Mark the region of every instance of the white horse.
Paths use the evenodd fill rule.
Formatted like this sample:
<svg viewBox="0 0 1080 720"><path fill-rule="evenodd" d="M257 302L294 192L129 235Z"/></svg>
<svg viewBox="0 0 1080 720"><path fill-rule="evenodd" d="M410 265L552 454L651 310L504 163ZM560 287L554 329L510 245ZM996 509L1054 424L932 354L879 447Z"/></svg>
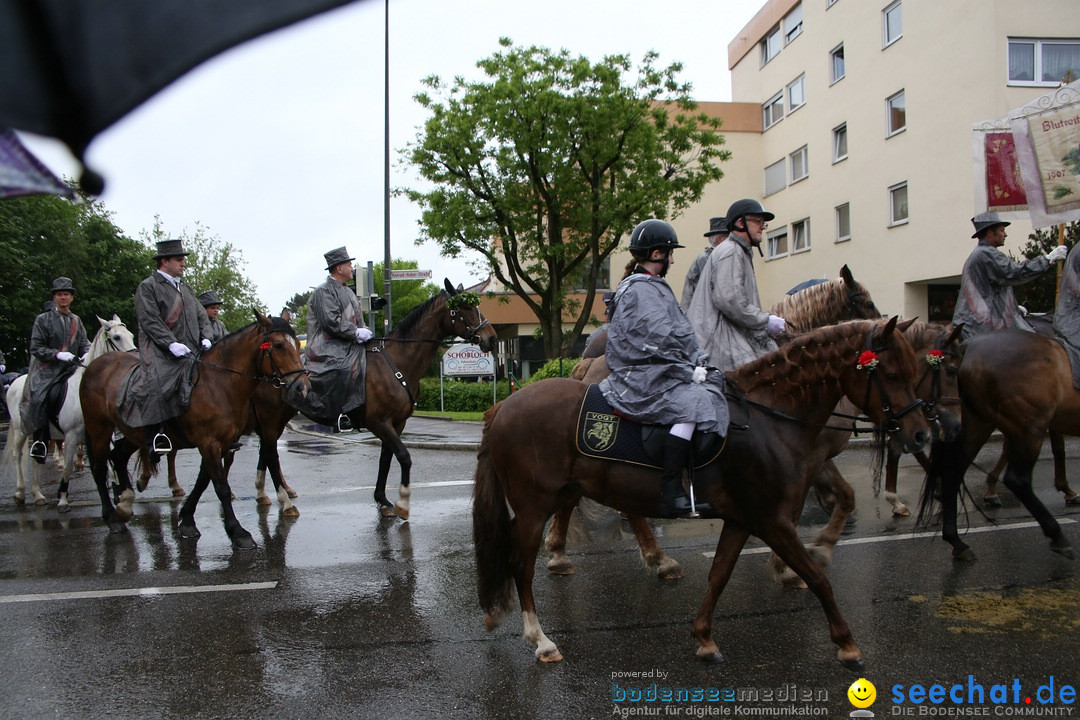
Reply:
<svg viewBox="0 0 1080 720"><path fill-rule="evenodd" d="M63 435L57 433L55 427L49 426L53 440L63 440L64 465L62 477L58 494L58 512L70 511L67 496L68 485L73 474L77 449L82 442L85 428L79 397L79 388L86 365L101 355L111 351L129 352L136 349L133 335L116 314L108 321L98 317L101 328L95 336L87 353L81 359L81 364L68 380L65 400L58 416L60 424L64 431ZM21 507L25 502L26 474L31 476L31 490L36 506L46 505L47 500L41 493L37 473L31 470L27 449L31 438L21 428L20 404L27 376L23 375L16 379L8 388L6 400L10 420L4 458L11 457L15 460L17 480L14 502Z"/></svg>

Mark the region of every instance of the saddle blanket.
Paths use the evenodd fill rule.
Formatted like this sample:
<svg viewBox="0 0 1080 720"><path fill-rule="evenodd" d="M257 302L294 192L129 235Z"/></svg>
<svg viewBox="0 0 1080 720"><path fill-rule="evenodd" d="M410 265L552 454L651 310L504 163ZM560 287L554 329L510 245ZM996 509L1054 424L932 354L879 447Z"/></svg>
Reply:
<svg viewBox="0 0 1080 720"><path fill-rule="evenodd" d="M577 449L583 455L599 459L622 462L658 469L662 469L662 440L669 428L661 426L646 426L617 414L605 399L597 384L588 385L580 407L575 434ZM694 434L695 467L700 468L714 461L723 449L723 443L718 435ZM656 443L650 442L653 452L646 448L645 434L658 438Z"/></svg>
<svg viewBox="0 0 1080 720"><path fill-rule="evenodd" d="M1080 390L1080 350L1069 342L1064 338L1059 336L1054 338L1063 346L1069 359L1072 371L1074 388Z"/></svg>

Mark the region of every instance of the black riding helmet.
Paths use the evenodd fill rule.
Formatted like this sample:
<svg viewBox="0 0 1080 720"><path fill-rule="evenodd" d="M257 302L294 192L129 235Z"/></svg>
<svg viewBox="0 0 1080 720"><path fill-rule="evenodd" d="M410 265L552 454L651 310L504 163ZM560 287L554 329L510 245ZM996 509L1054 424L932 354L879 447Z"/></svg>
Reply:
<svg viewBox="0 0 1080 720"><path fill-rule="evenodd" d="M632 232L629 250L635 258L647 258L652 249L675 249L685 247L678 243L677 235L673 227L666 222L658 219L648 219L638 224Z"/></svg>
<svg viewBox="0 0 1080 720"><path fill-rule="evenodd" d="M764 210L760 202L753 199L743 199L735 202L730 206L727 215L727 223L730 230L746 231L745 220L740 228L737 223L739 219L743 219L748 215L760 215L767 221L773 220L775 215Z"/></svg>

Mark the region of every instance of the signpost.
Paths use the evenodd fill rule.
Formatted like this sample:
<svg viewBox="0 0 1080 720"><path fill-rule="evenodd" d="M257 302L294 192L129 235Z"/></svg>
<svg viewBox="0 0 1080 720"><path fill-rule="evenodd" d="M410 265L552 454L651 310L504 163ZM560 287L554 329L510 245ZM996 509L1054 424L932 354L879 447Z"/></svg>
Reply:
<svg viewBox="0 0 1080 720"><path fill-rule="evenodd" d="M430 279L432 276L432 270L406 269L404 270L391 270L391 280L415 280Z"/></svg>
<svg viewBox="0 0 1080 720"><path fill-rule="evenodd" d="M493 406L496 402L495 361L492 355L481 350L478 345L466 343L459 343L450 347L443 356L440 368L440 410L444 410L444 391L443 380L444 376L457 377L473 377L492 376Z"/></svg>

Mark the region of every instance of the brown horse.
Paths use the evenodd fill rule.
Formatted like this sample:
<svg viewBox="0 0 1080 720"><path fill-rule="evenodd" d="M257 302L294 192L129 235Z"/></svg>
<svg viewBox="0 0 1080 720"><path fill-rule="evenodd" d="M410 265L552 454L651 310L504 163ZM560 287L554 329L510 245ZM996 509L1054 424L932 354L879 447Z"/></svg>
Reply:
<svg viewBox="0 0 1080 720"><path fill-rule="evenodd" d="M920 506L919 520L928 520L932 511L934 494L939 486L943 525L942 538L952 546L954 559L974 559L972 551L959 537L957 530L957 506L964 473L995 428L1001 430L1009 460L1003 482L1031 513L1051 542L1052 551L1072 559L1073 552L1058 523L1032 490L1032 472L1047 432L1080 435L1080 391L1074 388L1072 372L1066 352L1058 342L1027 331L1005 330L976 336L967 341L958 377L963 422L959 439L951 443L935 442L931 452L931 463Z"/></svg>
<svg viewBox="0 0 1080 720"><path fill-rule="evenodd" d="M416 308L396 325L388 337L369 343L366 373L366 403L348 414L353 426L368 428L382 443L374 498L384 516L408 518L409 510L411 457L400 437L419 397L419 382L431 365L439 345L446 338L456 336L468 339L486 352L494 350L497 340L496 332L477 309L475 294L464 293L461 285L454 287L447 278L443 280L445 289ZM392 504L387 500L385 490L391 462L395 457L402 469L398 503ZM335 425L336 419L315 419L324 424Z"/></svg>
<svg viewBox="0 0 1080 720"><path fill-rule="evenodd" d="M828 578L803 547L792 520L806 497L805 458L840 397L848 395L872 421L892 425L909 450L918 450L930 439L929 427L911 388L917 378L914 353L893 319L886 322L856 321L820 329L727 375L737 416L746 417L730 428L725 448L716 461L695 473L695 491L724 521L709 577L709 587L693 626L699 658L722 660L712 636L712 614L744 545L751 533L762 539L804 578L823 606L840 661L852 670L864 667L864 659L835 601ZM659 471L580 455L575 446L575 420L587 386L574 380L557 378L532 384L487 411L474 484L473 530L478 576L478 596L488 630L499 624L512 604L511 583L515 583L523 616L525 640L536 645L536 658L551 662L563 658L557 647L544 634L537 619L532 582L544 525L568 495L582 495L627 513L648 516L659 512ZM869 347L877 355L875 364L865 352Z"/></svg>
<svg viewBox="0 0 1080 720"><path fill-rule="evenodd" d="M193 516L199 499L211 481L222 506L225 529L235 549L254 549L252 535L241 526L233 511L229 486L222 459L225 450L239 438L248 416L248 403L260 381L291 384L294 392L305 395L310 384L301 362L295 331L280 318L268 318L256 312L257 322L227 336L198 359L198 372L187 411L167 422L165 427L174 447L198 447L203 459L195 486L180 510L177 529L182 537L193 538L200 535ZM102 505L102 516L112 533L125 532L134 496L126 463L136 450L147 464L145 428L128 428L116 415L117 395L125 377L139 362L133 355L113 352L98 358L87 368L79 391L86 424L87 451ZM107 471L110 460L119 483L120 501L114 508L107 486ZM126 440L109 450L114 429L120 430Z"/></svg>

